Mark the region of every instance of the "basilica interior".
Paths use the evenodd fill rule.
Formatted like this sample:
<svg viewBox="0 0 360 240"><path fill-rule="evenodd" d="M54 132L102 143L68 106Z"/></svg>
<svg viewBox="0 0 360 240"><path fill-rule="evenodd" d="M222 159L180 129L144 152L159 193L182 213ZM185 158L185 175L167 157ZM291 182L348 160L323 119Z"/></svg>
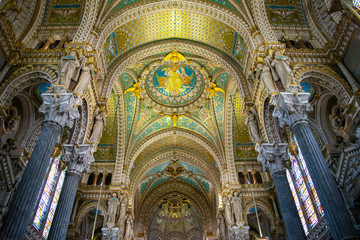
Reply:
<svg viewBox="0 0 360 240"><path fill-rule="evenodd" d="M0 239L9 240L202 240L253 240L358 239L360 232L360 72L360 0L0 0Z"/></svg>

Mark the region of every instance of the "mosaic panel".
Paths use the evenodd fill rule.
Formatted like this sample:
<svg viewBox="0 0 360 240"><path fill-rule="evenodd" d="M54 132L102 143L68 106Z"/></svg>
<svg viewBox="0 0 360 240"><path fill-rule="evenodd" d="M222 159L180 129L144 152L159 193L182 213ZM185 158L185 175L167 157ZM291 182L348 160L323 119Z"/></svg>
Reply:
<svg viewBox="0 0 360 240"><path fill-rule="evenodd" d="M123 90L127 90L129 88L133 86L134 82L134 81L131 76L127 73L122 73L119 78L120 78L121 81L123 85Z"/></svg>
<svg viewBox="0 0 360 240"><path fill-rule="evenodd" d="M129 137L133 121L135 114L136 101L136 97L134 94L130 93L126 93L126 102L125 100L126 108L126 116L127 122L126 127L127 132L126 139L129 139Z"/></svg>
<svg viewBox="0 0 360 240"><path fill-rule="evenodd" d="M97 152L94 153L94 157L96 161L115 161L116 136L117 132L116 123L116 113L117 109L115 97L114 92L112 92L109 100L107 105L108 109L108 114L105 119L105 124L104 129L101 140L100 141L97 147Z"/></svg>
<svg viewBox="0 0 360 240"><path fill-rule="evenodd" d="M172 107L180 107L191 103L197 99L201 94L203 90L205 85L200 72L194 67L190 65L184 64L161 65L156 67L151 70L147 77L145 85L146 90L149 96L155 101L160 104Z"/></svg>
<svg viewBox="0 0 360 240"><path fill-rule="evenodd" d="M266 8L268 17L271 25L276 26L283 27L298 26L303 27L307 27L307 23L304 12L302 0L265 0Z"/></svg>
<svg viewBox="0 0 360 240"><path fill-rule="evenodd" d="M160 12L134 20L119 27L112 33L108 37L104 45L104 49L107 64L110 65L117 56L137 46L154 41L162 39L177 38L189 39L207 44L223 51L229 54L233 54L234 43L242 42L241 47L246 48L244 42L240 36L235 34L235 30L224 24L214 19L197 14L195 14L181 10L172 10ZM244 57L240 54L243 50L239 49L238 58L242 62Z"/></svg>
<svg viewBox="0 0 360 240"><path fill-rule="evenodd" d="M215 111L217 122L220 132L222 139L224 138L223 130L224 122L224 102L225 94L221 92L219 92L215 94L213 98Z"/></svg>
<svg viewBox="0 0 360 240"><path fill-rule="evenodd" d="M76 25L80 24L83 12L85 1L79 0L47 0L45 10L44 16L42 21L42 25L58 25L60 26L65 25Z"/></svg>
<svg viewBox="0 0 360 240"><path fill-rule="evenodd" d="M185 116L185 117L180 118L177 123L177 127L181 127L194 131L199 134L202 135L213 143L215 143L213 139L204 127L203 127L191 119Z"/></svg>
<svg viewBox="0 0 360 240"><path fill-rule="evenodd" d="M178 179L188 183L196 188L201 191L203 191L202 189L196 181L192 178L186 175L182 175L184 176L179 176Z"/></svg>
<svg viewBox="0 0 360 240"><path fill-rule="evenodd" d="M210 104L208 103L207 103L204 105L198 110L192 113L192 116L199 120L200 122L206 126L206 127L214 137L218 140L218 138L216 132L216 124L215 119L210 108Z"/></svg>
<svg viewBox="0 0 360 240"><path fill-rule="evenodd" d="M169 127L172 127L173 125L172 119L167 117L164 117L151 124L143 131L139 137L136 142L137 143L142 139L150 134L162 129Z"/></svg>

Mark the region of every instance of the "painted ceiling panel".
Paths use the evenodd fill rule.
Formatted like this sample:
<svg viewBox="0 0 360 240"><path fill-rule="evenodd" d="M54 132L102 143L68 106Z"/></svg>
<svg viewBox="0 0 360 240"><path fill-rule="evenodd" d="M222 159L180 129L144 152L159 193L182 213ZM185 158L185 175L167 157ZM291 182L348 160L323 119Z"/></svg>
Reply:
<svg viewBox="0 0 360 240"><path fill-rule="evenodd" d="M85 1L81 0L47 0L45 8L45 11L42 23L43 26L50 25L76 25L80 24L85 4Z"/></svg>
<svg viewBox="0 0 360 240"><path fill-rule="evenodd" d="M302 0L265 0L266 8L268 17L271 25L279 27L292 27L290 26L306 27L308 26L303 8Z"/></svg>
<svg viewBox="0 0 360 240"><path fill-rule="evenodd" d="M162 39L177 38L189 39L207 44L216 48L230 55L234 55L241 63L244 61L244 54L246 45L238 33L228 26L214 19L204 16L187 12L182 10L173 10L171 11L165 11L150 15L137 19L118 27L107 39L104 46L104 50L108 66L111 65L118 56L140 45Z"/></svg>

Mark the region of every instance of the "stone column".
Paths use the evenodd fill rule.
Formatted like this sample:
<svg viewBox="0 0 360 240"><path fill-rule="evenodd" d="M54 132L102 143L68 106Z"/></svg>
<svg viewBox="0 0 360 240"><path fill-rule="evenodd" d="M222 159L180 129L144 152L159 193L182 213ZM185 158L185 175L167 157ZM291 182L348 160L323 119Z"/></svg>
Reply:
<svg viewBox="0 0 360 240"><path fill-rule="evenodd" d="M84 171L89 171L90 163L94 162L93 153L95 149L93 145L89 144L82 144L78 146L70 145L67 144L63 146L65 153L62 159L63 162L67 163L68 167L60 196L58 205L56 209L53 221L51 227L48 239L50 240L61 239L65 239L67 232L74 203L79 182Z"/></svg>
<svg viewBox="0 0 360 240"><path fill-rule="evenodd" d="M304 43L301 36L297 36L295 40L300 46L302 49L308 49L308 48Z"/></svg>
<svg viewBox="0 0 360 240"><path fill-rule="evenodd" d="M248 173L249 172L246 171L242 172L244 176L245 184L249 184L248 179Z"/></svg>
<svg viewBox="0 0 360 240"><path fill-rule="evenodd" d="M50 36L51 37L47 37L46 41L43 47L44 50L47 50L50 46L50 44L55 42L55 41L54 37Z"/></svg>
<svg viewBox="0 0 360 240"><path fill-rule="evenodd" d="M290 41L290 37L288 36L283 36L283 41L285 41L287 48L291 49L295 48L294 47Z"/></svg>
<svg viewBox="0 0 360 240"><path fill-rule="evenodd" d="M338 189L335 180L330 171L326 163L316 140L309 125L306 112L313 110L308 101L310 93L287 92L281 93L272 100L272 104L275 105L273 116L278 118L279 120L280 127L288 125L295 135L317 192L318 196L323 208L325 216L333 238L336 239L356 239L357 234L349 213Z"/></svg>
<svg viewBox="0 0 360 240"><path fill-rule="evenodd" d="M67 40L68 40L66 36L62 36L60 39L60 41L56 47L58 49L62 48L65 44Z"/></svg>
<svg viewBox="0 0 360 240"><path fill-rule="evenodd" d="M31 221L36 208L37 198L42 188L47 171L52 163L50 159L58 138L61 133L64 126L72 127L74 118L79 118L78 108L74 108L74 96L70 93L64 93L42 93L43 103L38 110L45 115L45 120L42 126L42 131L26 167L14 198L9 207L9 211L5 219L0 235L0 239L24 239L25 233L28 225Z"/></svg>
<svg viewBox="0 0 360 240"><path fill-rule="evenodd" d="M274 181L277 194L279 200L280 208L283 218L288 237L290 239L297 240L306 239L306 238L298 212L293 198L292 193L287 180L286 174L286 170L283 163L289 160L289 156L287 153L287 149L288 143L283 143L277 144L263 143L260 148L258 157L258 161L262 163L263 171L269 170L270 173Z"/></svg>
<svg viewBox="0 0 360 240"><path fill-rule="evenodd" d="M350 85L353 91L354 92L355 92L360 89L360 83L354 78L352 74L348 69L343 63L341 60L337 60L336 63L339 68L344 75L346 79Z"/></svg>

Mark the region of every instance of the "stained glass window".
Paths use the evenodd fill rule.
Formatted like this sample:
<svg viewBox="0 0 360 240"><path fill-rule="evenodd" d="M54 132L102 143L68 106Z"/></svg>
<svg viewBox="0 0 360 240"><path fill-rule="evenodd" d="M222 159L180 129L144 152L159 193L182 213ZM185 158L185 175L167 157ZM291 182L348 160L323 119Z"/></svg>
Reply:
<svg viewBox="0 0 360 240"><path fill-rule="evenodd" d="M356 8L360 10L360 0L353 0L353 4Z"/></svg>
<svg viewBox="0 0 360 240"><path fill-rule="evenodd" d="M301 151L295 138L295 142L297 146L298 152L297 157L289 153L291 164L291 173L287 170L287 176L288 180L296 206L298 210L301 221L304 228L306 235L309 233L309 230L315 227L319 220L324 214L323 210L313 183Z"/></svg>
<svg viewBox="0 0 360 240"><path fill-rule="evenodd" d="M52 159L52 163L44 188L42 192L33 222L33 226L42 233L43 237L47 239L53 218L59 198L62 186L64 181L65 175L65 171L59 171L59 163L60 157L56 157Z"/></svg>
<svg viewBox="0 0 360 240"><path fill-rule="evenodd" d="M298 198L296 190L293 182L291 178L290 174L288 170L286 170L286 173L287 177L290 187L292 194L296 205L297 211L298 209L299 216L305 232L305 234L308 234L308 230L304 215L300 204L299 198Z"/></svg>

